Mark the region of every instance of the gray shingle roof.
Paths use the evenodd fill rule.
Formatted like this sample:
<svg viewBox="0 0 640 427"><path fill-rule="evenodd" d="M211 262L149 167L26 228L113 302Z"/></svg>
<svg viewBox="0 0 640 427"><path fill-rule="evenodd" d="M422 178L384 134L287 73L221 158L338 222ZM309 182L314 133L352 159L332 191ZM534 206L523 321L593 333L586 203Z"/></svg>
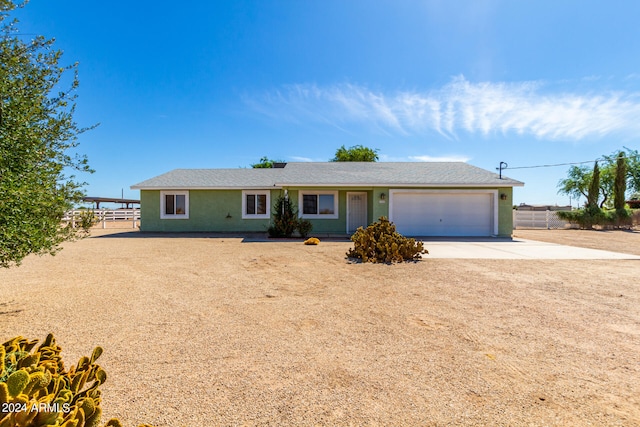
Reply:
<svg viewBox="0 0 640 427"><path fill-rule="evenodd" d="M134 185L131 189L243 189L291 186L442 186L448 187L455 186L505 187L522 186L522 182L508 178L499 179L498 174L461 162L378 162L374 163L364 162L300 162L287 164L285 168L277 169L177 169Z"/></svg>
<svg viewBox="0 0 640 427"><path fill-rule="evenodd" d="M264 188L273 187L282 173L282 169L270 169L237 168L233 169L176 169L166 173L134 185L131 189L174 189L239 188Z"/></svg>

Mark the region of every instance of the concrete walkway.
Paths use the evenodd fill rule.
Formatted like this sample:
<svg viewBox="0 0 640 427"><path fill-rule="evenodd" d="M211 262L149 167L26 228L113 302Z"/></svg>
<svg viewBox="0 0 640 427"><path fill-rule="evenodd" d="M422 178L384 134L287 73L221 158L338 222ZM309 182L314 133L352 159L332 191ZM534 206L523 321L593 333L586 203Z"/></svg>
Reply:
<svg viewBox="0 0 640 427"><path fill-rule="evenodd" d="M434 258L467 259L557 259L574 260L578 259L591 260L640 260L640 256L614 252L569 246L515 238L517 239L440 239L434 240L424 239L424 247L429 251L429 255L423 255L424 259Z"/></svg>

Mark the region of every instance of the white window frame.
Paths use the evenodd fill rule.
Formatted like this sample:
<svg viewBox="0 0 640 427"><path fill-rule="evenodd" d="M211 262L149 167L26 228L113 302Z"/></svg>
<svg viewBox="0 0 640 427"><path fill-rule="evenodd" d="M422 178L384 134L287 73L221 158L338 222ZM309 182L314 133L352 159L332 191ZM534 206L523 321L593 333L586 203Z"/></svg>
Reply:
<svg viewBox="0 0 640 427"><path fill-rule="evenodd" d="M270 191L266 190L242 190L242 219L270 219L270 210L271 204L270 195ZM266 195L266 214L246 214L246 195Z"/></svg>
<svg viewBox="0 0 640 427"><path fill-rule="evenodd" d="M175 191L168 190L160 192L160 219L189 219L189 191ZM166 195L172 195L174 196L181 195L185 196L185 214L166 214Z"/></svg>
<svg viewBox="0 0 640 427"><path fill-rule="evenodd" d="M300 190L298 199L299 213L299 217L307 219L339 219L339 196L338 198L339 192L337 191L326 191ZM334 195L334 208L333 206L334 214L304 214L303 197L306 195L314 195L318 196L323 195Z"/></svg>

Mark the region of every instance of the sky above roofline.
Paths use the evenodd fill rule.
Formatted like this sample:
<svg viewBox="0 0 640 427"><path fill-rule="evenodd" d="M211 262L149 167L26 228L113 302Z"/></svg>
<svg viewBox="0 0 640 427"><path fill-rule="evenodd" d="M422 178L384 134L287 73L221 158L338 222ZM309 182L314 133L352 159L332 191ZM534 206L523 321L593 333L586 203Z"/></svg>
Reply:
<svg viewBox="0 0 640 427"><path fill-rule="evenodd" d="M87 154L96 173L85 177L89 196L138 198L131 185L175 168L246 168L264 156L283 161L328 161L340 146L364 145L378 150L381 161L462 161L493 171L503 162L509 164L504 174L527 184L514 192L515 203L576 205L576 201L557 193L557 182L566 176L567 166L515 169L521 167L591 161L624 147L638 149L640 96L640 27L636 24L640 3L629 0L610 2L531 0L405 1L344 1L301 2L292 0L215 2L193 1L186 7L143 0L121 7L96 2L33 0L16 15L23 38L38 34L56 38L56 47L64 51L63 61L80 63L76 120L82 127L100 123L96 129L79 136L80 152Z"/></svg>

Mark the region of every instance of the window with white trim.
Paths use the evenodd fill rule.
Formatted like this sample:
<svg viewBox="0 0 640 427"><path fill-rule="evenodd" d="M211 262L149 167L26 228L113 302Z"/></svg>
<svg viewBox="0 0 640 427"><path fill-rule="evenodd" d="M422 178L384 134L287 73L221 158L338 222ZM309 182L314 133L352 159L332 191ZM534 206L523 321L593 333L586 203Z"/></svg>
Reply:
<svg viewBox="0 0 640 427"><path fill-rule="evenodd" d="M266 219L270 218L270 192L266 191L244 190L242 193L242 219Z"/></svg>
<svg viewBox="0 0 640 427"><path fill-rule="evenodd" d="M161 219L189 219L189 191L162 191L160 199L160 215Z"/></svg>
<svg viewBox="0 0 640 427"><path fill-rule="evenodd" d="M317 218L338 219L338 191L320 191L314 192L304 191L300 191L299 196L299 203L301 215L302 218Z"/></svg>

